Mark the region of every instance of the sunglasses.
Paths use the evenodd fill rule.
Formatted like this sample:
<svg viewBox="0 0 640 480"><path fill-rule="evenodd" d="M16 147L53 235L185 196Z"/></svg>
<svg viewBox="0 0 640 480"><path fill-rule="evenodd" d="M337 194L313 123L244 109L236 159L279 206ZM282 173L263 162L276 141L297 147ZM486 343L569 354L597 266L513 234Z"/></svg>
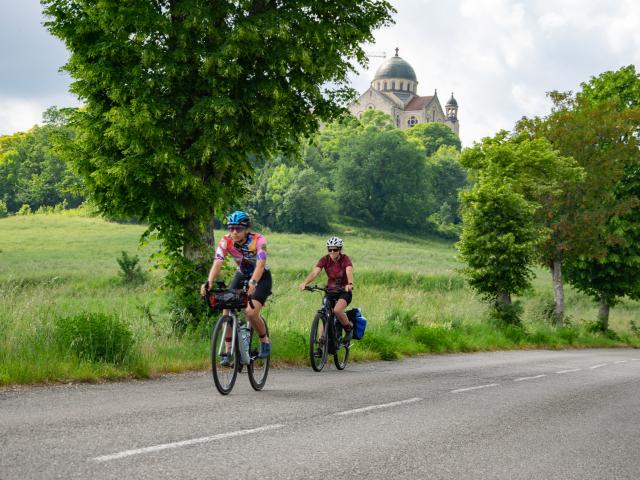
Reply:
<svg viewBox="0 0 640 480"><path fill-rule="evenodd" d="M228 231L233 232L241 232L245 230L245 227L241 226L228 226L227 229Z"/></svg>
<svg viewBox="0 0 640 480"><path fill-rule="evenodd" d="M338 248L328 248L328 251L331 252L338 252L342 249Z"/></svg>

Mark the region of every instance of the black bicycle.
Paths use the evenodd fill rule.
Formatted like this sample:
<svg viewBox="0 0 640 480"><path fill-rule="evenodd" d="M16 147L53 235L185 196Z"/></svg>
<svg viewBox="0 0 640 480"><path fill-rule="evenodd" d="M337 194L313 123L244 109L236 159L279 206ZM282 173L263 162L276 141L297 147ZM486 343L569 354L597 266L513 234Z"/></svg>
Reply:
<svg viewBox="0 0 640 480"><path fill-rule="evenodd" d="M259 391L264 387L268 375L270 363L270 357L264 358L259 357L260 347L260 341L259 336L245 316L243 311L249 303L253 308L253 302L246 292L246 287L239 290L230 290L226 288L223 282L217 282L217 289L207 290L205 298L209 307L214 310L230 310L229 314L220 316L213 330L211 357L212 373L215 385L221 394L226 395L230 393L235 383L238 374L246 364L250 384L254 390ZM268 333L268 327L265 318L261 317L264 323Z"/></svg>
<svg viewBox="0 0 640 480"><path fill-rule="evenodd" d="M350 349L350 341L344 341L344 337L342 336L343 328L339 321L333 312L334 304L330 299L328 294L335 293L340 293L344 290L333 290L315 285L304 287L308 291L320 291L324 293L322 303L322 307L316 313L312 322L309 343L309 354L311 366L315 372L320 372L327 362L328 355L332 353L335 366L338 370L342 370L347 366Z"/></svg>

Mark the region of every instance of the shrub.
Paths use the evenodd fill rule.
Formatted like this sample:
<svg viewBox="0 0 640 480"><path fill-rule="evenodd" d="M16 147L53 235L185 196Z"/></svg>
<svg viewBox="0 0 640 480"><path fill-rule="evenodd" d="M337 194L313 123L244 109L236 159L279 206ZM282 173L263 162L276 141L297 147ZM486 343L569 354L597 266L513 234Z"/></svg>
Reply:
<svg viewBox="0 0 640 480"><path fill-rule="evenodd" d="M366 348L377 353L381 360L388 361L396 360L398 358L398 354L395 349L395 345L391 341L390 336L387 332L383 333L372 331L368 331L360 342Z"/></svg>
<svg viewBox="0 0 640 480"><path fill-rule="evenodd" d="M121 257L116 259L120 267L120 276L124 284L140 284L145 282L145 276L139 264L139 257L135 255L131 256L124 251L121 252Z"/></svg>
<svg viewBox="0 0 640 480"><path fill-rule="evenodd" d="M386 322L394 333L401 333L408 332L418 324L418 321L414 313L405 311L395 306L387 315L385 320Z"/></svg>
<svg viewBox="0 0 640 480"><path fill-rule="evenodd" d="M522 305L520 301L515 301L510 304L498 302L494 302L489 312L490 319L497 323L497 326L508 325L521 325L521 317L523 310Z"/></svg>
<svg viewBox="0 0 640 480"><path fill-rule="evenodd" d="M0 200L0 218L4 218L8 216L9 214L6 202L2 200Z"/></svg>
<svg viewBox="0 0 640 480"><path fill-rule="evenodd" d="M20 208L17 213L17 215L30 215L33 213L29 204L23 204Z"/></svg>
<svg viewBox="0 0 640 480"><path fill-rule="evenodd" d="M92 362L105 362L117 364L125 363L131 355L134 347L134 341L132 333L127 325L116 317L104 314L87 312L74 316L58 318L55 323L54 337L62 350L72 353L80 359Z"/></svg>

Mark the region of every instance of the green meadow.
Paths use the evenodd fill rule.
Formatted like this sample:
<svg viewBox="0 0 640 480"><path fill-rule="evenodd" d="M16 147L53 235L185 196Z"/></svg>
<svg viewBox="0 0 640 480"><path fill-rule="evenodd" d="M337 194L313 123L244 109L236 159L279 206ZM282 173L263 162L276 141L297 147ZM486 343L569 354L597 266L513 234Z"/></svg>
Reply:
<svg viewBox="0 0 640 480"><path fill-rule="evenodd" d="M139 238L145 227L109 222L72 211L61 214L17 216L0 219L0 385L152 377L166 373L208 369L209 333L215 320L180 334L173 329L174 316L162 285L162 271L150 268L153 246L139 247ZM454 245L445 241L337 225L334 232L345 239L345 251L354 261L355 283L353 306L361 306L368 321L366 337L352 348L352 361L389 360L417 354L525 348L560 348L640 346L640 303L628 301L611 310L611 332L606 335L592 332L597 308L589 298L567 287L566 302L569 324L560 329L551 326L544 313L552 299L549 273L539 270L531 290L521 298L524 309L524 328L498 327L489 321L486 307L461 278ZM264 310L271 331L274 365L306 364L308 328L321 299L319 294L299 291L297 287L324 251L325 236L266 232L269 243L269 263L274 276L274 294ZM117 261L122 251L139 256L147 281L136 286L123 283ZM79 330L92 345L78 344Z"/></svg>

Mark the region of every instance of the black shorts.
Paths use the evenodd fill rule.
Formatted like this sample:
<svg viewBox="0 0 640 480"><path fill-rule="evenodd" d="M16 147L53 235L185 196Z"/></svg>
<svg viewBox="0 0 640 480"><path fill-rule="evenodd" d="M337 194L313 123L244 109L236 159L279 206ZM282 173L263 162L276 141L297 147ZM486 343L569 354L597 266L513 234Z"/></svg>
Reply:
<svg viewBox="0 0 640 480"><path fill-rule="evenodd" d="M258 301L263 305L266 303L267 298L271 295L272 283L272 277L269 270L265 270L254 291L252 298ZM233 278L229 287L231 289L239 289L243 288L244 282L248 281L251 277L237 271Z"/></svg>
<svg viewBox="0 0 640 480"><path fill-rule="evenodd" d="M333 306L338 301L336 300L342 299L346 301L347 305L351 304L352 298L352 292L343 292L345 291L337 293L333 293L331 292L326 294L327 297L331 302Z"/></svg>

